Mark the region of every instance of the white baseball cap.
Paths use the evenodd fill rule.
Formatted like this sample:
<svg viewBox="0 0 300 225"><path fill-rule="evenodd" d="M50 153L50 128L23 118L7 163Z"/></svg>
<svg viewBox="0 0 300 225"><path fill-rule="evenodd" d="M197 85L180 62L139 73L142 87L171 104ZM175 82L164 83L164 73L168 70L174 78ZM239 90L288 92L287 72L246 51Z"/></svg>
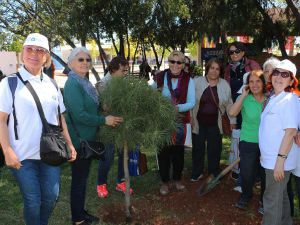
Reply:
<svg viewBox="0 0 300 225"><path fill-rule="evenodd" d="M49 50L49 43L47 37L45 37L45 36L38 33L32 33L28 35L23 45L24 46L32 45L35 46L41 47L47 50L48 52Z"/></svg>
<svg viewBox="0 0 300 225"><path fill-rule="evenodd" d="M294 75L292 76L296 76L296 74L297 70L295 64L290 61L291 60L285 59L281 61L276 65L275 69L283 69L289 71Z"/></svg>
<svg viewBox="0 0 300 225"><path fill-rule="evenodd" d="M242 92L244 88L247 84L247 79L250 73L251 72L246 72L243 76L243 84L240 89L239 89L237 93L240 94L242 94Z"/></svg>

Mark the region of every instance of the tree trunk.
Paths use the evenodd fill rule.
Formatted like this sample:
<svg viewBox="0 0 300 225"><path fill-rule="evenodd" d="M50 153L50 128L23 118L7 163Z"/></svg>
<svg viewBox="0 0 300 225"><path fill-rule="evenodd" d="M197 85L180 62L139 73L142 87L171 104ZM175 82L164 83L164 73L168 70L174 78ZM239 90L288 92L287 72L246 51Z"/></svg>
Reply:
<svg viewBox="0 0 300 225"><path fill-rule="evenodd" d="M97 34L97 37L95 33L92 33L92 35L94 39L95 40L99 50L100 56L101 61L103 66L103 70L104 72L106 67L105 64L105 62L107 66L109 63L109 61L105 52L101 45L100 39L99 36L101 36Z"/></svg>
<svg viewBox="0 0 300 225"><path fill-rule="evenodd" d="M130 44L128 30L127 28L126 38L127 44L127 52L128 50L127 59L129 62L130 58Z"/></svg>
<svg viewBox="0 0 300 225"><path fill-rule="evenodd" d="M52 57L58 61L63 67L68 68L68 67L67 63L63 61L60 57L51 51L51 53L50 53Z"/></svg>
<svg viewBox="0 0 300 225"><path fill-rule="evenodd" d="M115 40L113 37L113 35L110 35L113 45L117 55L119 55L119 51L116 45Z"/></svg>
<svg viewBox="0 0 300 225"><path fill-rule="evenodd" d="M95 77L97 81L100 81L100 77L98 73L93 66L91 69L91 71Z"/></svg>
<svg viewBox="0 0 300 225"><path fill-rule="evenodd" d="M126 221L129 222L130 222L131 218L131 213L130 211L131 207L130 190L130 179L128 165L128 145L127 141L124 141L124 157L123 155L124 173L126 186L125 199L125 205Z"/></svg>
<svg viewBox="0 0 300 225"><path fill-rule="evenodd" d="M296 20L296 26L299 33L300 30L300 14L297 7L296 6L292 0L285 0L288 6L291 10Z"/></svg>
<svg viewBox="0 0 300 225"><path fill-rule="evenodd" d="M118 35L120 43L119 44L119 56L126 58L125 57L124 41L124 37L123 34L119 33Z"/></svg>
<svg viewBox="0 0 300 225"><path fill-rule="evenodd" d="M157 52L155 48L154 42L151 40L150 43L155 56L156 64L159 71L160 65L159 60Z"/></svg>
<svg viewBox="0 0 300 225"><path fill-rule="evenodd" d="M256 5L259 11L262 15L265 21L268 25L268 29L272 30L275 33L273 33L276 37L279 43L279 45L283 58L287 58L287 54L285 48L285 37L279 23L277 22L274 24L272 20L268 14L267 13L265 9L261 6L260 1L256 0L254 0L254 2Z"/></svg>
<svg viewBox="0 0 300 225"><path fill-rule="evenodd" d="M139 46L139 42L138 40L136 47L133 57L132 68L132 75L134 72L134 68L135 60L137 52Z"/></svg>
<svg viewBox="0 0 300 225"><path fill-rule="evenodd" d="M163 47L163 49L160 62L158 68L157 68L159 71L162 64L162 62L164 58L165 51L165 47Z"/></svg>

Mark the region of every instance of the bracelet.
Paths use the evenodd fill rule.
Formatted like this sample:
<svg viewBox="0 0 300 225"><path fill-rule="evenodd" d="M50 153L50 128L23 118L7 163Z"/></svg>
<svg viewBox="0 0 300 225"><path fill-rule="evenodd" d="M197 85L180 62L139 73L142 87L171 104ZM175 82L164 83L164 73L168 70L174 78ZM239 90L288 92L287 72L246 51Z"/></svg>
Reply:
<svg viewBox="0 0 300 225"><path fill-rule="evenodd" d="M282 158L287 159L287 155L279 154L277 156Z"/></svg>

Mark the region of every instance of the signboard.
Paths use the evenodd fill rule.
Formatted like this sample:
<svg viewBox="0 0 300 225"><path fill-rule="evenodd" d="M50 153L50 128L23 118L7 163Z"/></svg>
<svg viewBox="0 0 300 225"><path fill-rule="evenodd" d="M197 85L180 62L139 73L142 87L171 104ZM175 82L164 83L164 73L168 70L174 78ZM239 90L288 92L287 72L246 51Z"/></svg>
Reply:
<svg viewBox="0 0 300 225"><path fill-rule="evenodd" d="M223 60L224 56L223 50L219 48L201 48L201 56L202 60L205 60L206 61L212 58L217 58L221 60Z"/></svg>

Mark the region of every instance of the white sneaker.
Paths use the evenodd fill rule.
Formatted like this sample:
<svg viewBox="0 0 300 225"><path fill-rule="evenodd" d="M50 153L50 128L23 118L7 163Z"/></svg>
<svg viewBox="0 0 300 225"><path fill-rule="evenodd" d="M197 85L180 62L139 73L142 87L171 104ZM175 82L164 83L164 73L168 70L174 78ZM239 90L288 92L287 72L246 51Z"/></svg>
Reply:
<svg viewBox="0 0 300 225"><path fill-rule="evenodd" d="M237 186L233 188L233 190L238 192L241 193L242 193L242 189L241 186Z"/></svg>
<svg viewBox="0 0 300 225"><path fill-rule="evenodd" d="M200 174L200 176L196 178L191 178L190 181L192 182L196 182L199 181L202 177L203 179L203 174Z"/></svg>

